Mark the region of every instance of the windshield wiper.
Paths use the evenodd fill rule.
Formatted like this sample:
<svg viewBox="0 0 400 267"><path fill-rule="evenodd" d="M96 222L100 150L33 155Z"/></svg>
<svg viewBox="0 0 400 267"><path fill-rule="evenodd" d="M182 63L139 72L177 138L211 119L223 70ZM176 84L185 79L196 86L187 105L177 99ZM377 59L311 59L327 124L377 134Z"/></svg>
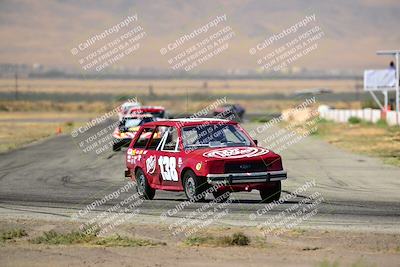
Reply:
<svg viewBox="0 0 400 267"><path fill-rule="evenodd" d="M247 145L246 142L227 142L226 145L229 146L234 146L243 145Z"/></svg>
<svg viewBox="0 0 400 267"><path fill-rule="evenodd" d="M223 143L221 143L216 145L206 144L194 144L186 145L185 148L200 147L208 147L213 148L222 147L226 147L227 145Z"/></svg>
<svg viewBox="0 0 400 267"><path fill-rule="evenodd" d="M209 147L209 144L189 144L184 147Z"/></svg>

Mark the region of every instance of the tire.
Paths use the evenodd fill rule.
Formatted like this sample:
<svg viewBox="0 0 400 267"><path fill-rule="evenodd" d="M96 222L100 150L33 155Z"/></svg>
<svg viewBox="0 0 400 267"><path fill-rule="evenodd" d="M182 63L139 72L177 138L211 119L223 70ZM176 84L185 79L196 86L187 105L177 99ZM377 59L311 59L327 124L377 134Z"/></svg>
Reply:
<svg viewBox="0 0 400 267"><path fill-rule="evenodd" d="M218 201L216 202L227 202L229 200L231 193L232 192L228 191L216 190L218 191L214 191L213 194L214 198Z"/></svg>
<svg viewBox="0 0 400 267"><path fill-rule="evenodd" d="M121 149L121 145L118 141L117 143L114 143L112 148L114 152L115 151L120 151Z"/></svg>
<svg viewBox="0 0 400 267"><path fill-rule="evenodd" d="M280 199L281 191L281 181L276 181L278 182L273 182L273 186L272 184L271 187L264 189L260 190L260 194L262 202L265 203L270 203L274 201L278 201Z"/></svg>
<svg viewBox="0 0 400 267"><path fill-rule="evenodd" d="M135 174L137 185L136 184L136 189L138 194L141 199L152 200L154 197L155 193L155 189L151 188L145 176L143 171L140 169L138 169Z"/></svg>
<svg viewBox="0 0 400 267"><path fill-rule="evenodd" d="M201 180L193 171L189 170L184 173L183 178L183 186L185 194L189 200L190 201L195 202L199 202L204 201L205 196L203 195L202 194L208 186L208 184Z"/></svg>

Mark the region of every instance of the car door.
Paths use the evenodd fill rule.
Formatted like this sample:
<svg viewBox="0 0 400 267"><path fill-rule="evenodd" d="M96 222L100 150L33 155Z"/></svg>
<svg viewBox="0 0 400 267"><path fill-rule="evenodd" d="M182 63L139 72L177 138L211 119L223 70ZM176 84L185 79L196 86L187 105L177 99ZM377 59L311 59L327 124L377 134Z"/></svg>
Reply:
<svg viewBox="0 0 400 267"><path fill-rule="evenodd" d="M168 188L172 190L178 190L181 186L179 175L180 167L182 167L182 159L180 156L179 140L178 131L176 127L171 126L166 128L159 145L158 150L157 164L158 166L159 175L162 186Z"/></svg>
<svg viewBox="0 0 400 267"><path fill-rule="evenodd" d="M141 168L145 173L145 174L151 184L151 180L146 173L146 160L148 151L147 150L148 144L150 141L154 131L154 127L144 127L140 132L138 138L134 141L132 143L127 151L126 156L127 167L133 171L137 166Z"/></svg>
<svg viewBox="0 0 400 267"><path fill-rule="evenodd" d="M160 170L157 161L160 155L159 151L160 149L160 144L162 140L164 134L168 128L167 126L157 126L154 131L151 138L150 142L147 146L145 158L145 166L144 171L152 185L156 185L159 188L162 184L160 176Z"/></svg>

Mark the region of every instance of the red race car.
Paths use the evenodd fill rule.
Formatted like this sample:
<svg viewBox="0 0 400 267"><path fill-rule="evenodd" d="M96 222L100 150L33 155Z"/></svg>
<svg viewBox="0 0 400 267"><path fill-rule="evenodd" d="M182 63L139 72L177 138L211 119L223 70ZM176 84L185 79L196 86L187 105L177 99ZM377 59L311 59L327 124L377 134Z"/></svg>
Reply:
<svg viewBox="0 0 400 267"><path fill-rule="evenodd" d="M204 199L205 194L210 188L215 189L213 193L215 198L223 196L224 200L229 197L230 192L259 190L263 202L271 202L280 198L281 190L281 180L287 179L287 173L283 170L281 157L273 152L258 146L238 123L226 120L204 118L206 119L177 119L151 122L142 125L132 141L126 155L126 167L125 176L137 181L137 192L143 199L153 199L156 190L184 191L190 201L200 201Z"/></svg>
<svg viewBox="0 0 400 267"><path fill-rule="evenodd" d="M151 114L153 117L158 118L164 118L165 116L165 108L160 106L137 106L129 109L126 114L129 115L134 115L146 113L147 114Z"/></svg>
<svg viewBox="0 0 400 267"><path fill-rule="evenodd" d="M137 115L128 115L123 117L119 122L112 135L113 137L113 151L119 151L123 146L127 147L130 143L134 137L136 132L140 129L140 125L150 122L155 120L152 115L148 114L139 114Z"/></svg>

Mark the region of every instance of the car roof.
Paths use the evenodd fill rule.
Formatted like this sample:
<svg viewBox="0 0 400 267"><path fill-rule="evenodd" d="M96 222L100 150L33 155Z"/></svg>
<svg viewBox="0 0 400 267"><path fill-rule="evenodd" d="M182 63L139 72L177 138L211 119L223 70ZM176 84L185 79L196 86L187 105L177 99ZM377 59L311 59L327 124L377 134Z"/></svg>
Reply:
<svg viewBox="0 0 400 267"><path fill-rule="evenodd" d="M165 108L160 106L136 106L138 107L133 107L128 111L131 113L136 111L145 112L154 112L165 111Z"/></svg>
<svg viewBox="0 0 400 267"><path fill-rule="evenodd" d="M159 125L168 126L182 127L187 126L193 126L205 124L230 124L235 125L238 123L233 121L223 119L209 118L177 118L179 119L174 119L162 120L151 122L144 124L146 126L161 126Z"/></svg>
<svg viewBox="0 0 400 267"><path fill-rule="evenodd" d="M125 102L120 106L125 107L138 107L142 105L138 102Z"/></svg>
<svg viewBox="0 0 400 267"><path fill-rule="evenodd" d="M150 118L154 117L152 115L147 113L142 113L144 114L129 114L122 117L122 119L139 119L146 118Z"/></svg>

